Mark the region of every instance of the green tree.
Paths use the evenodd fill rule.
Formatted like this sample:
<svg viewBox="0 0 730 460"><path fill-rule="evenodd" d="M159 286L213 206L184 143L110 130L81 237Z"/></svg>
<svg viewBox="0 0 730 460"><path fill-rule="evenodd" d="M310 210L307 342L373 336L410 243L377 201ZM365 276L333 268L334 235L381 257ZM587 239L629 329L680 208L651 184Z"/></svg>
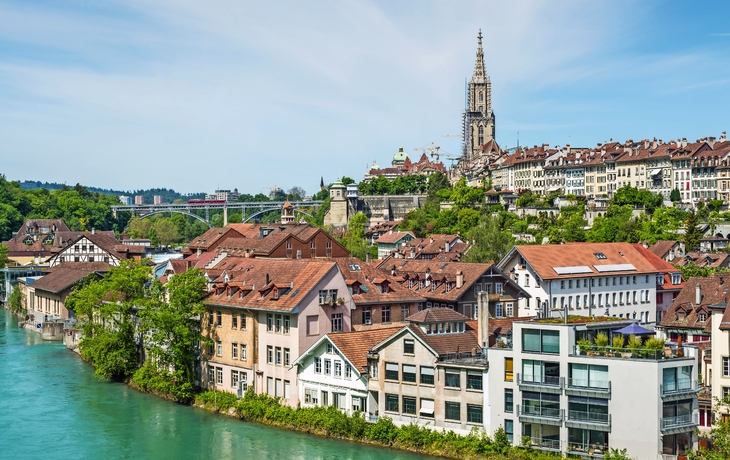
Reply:
<svg viewBox="0 0 730 460"><path fill-rule="evenodd" d="M196 269L172 276L165 286L155 280L150 290L150 300L145 308L140 310L141 328L146 338L145 346L150 359L147 365L153 368L170 386L165 389L180 401L190 401L194 395L194 374L196 341L204 340L199 331L199 317L206 311L203 302L207 282L202 271ZM150 371L146 369L137 373Z"/></svg>
<svg viewBox="0 0 730 460"><path fill-rule="evenodd" d="M685 236L684 240L687 251L691 251L700 246L700 241L703 235L699 227L699 216L694 210L689 212L685 221Z"/></svg>
<svg viewBox="0 0 730 460"><path fill-rule="evenodd" d="M364 261L369 253L368 243L365 237L365 226L367 222L367 216L362 213L357 213L349 220L347 231L344 236L338 241L349 250L352 256Z"/></svg>
<svg viewBox="0 0 730 460"><path fill-rule="evenodd" d="M10 310L16 313L22 313L26 311L25 304L25 297L22 292L20 286L16 285L12 290L8 298L8 303Z"/></svg>
<svg viewBox="0 0 730 460"><path fill-rule="evenodd" d="M147 291L145 287L151 278L151 269L141 261L125 260L117 267L112 267L103 280L94 280L92 274L75 288L66 299L66 306L74 312L82 325L84 336L79 345L81 355L95 367L95 376L104 379L123 380L131 376L138 367L138 354L135 336L137 330L134 316L137 311L143 308L147 302Z"/></svg>
<svg viewBox="0 0 730 460"><path fill-rule="evenodd" d="M154 224L154 228L156 236L160 244L165 245L169 245L179 241L179 234L177 228L173 222L169 219L162 218L164 219L158 219Z"/></svg>
<svg viewBox="0 0 730 460"><path fill-rule="evenodd" d="M681 196L680 191L676 188L670 192L670 199L673 203L677 203L681 201Z"/></svg>
<svg viewBox="0 0 730 460"><path fill-rule="evenodd" d="M158 240L157 232L154 226L152 226L149 230L147 234L147 238L149 239L152 246L155 247L159 245L160 243L159 238Z"/></svg>
<svg viewBox="0 0 730 460"><path fill-rule="evenodd" d="M0 269L4 268L8 263L9 261L9 247L3 244L0 244Z"/></svg>
<svg viewBox="0 0 730 460"><path fill-rule="evenodd" d="M147 237L152 226L152 221L149 219L141 219L138 217L134 217L128 222L127 232L131 238L135 238L135 239Z"/></svg>
<svg viewBox="0 0 730 460"><path fill-rule="evenodd" d="M472 244L462 260L466 262L486 262L493 261L497 263L505 256L514 245L514 239L509 232L503 231L500 225L500 220L498 216L487 215L482 217L480 223L469 232L468 239Z"/></svg>

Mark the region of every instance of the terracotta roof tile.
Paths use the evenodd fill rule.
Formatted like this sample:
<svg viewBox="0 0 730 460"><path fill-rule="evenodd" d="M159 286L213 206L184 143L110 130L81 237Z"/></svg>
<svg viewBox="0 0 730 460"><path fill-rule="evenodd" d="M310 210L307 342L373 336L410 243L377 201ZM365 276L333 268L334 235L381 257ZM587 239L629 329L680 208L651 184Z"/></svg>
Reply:
<svg viewBox="0 0 730 460"><path fill-rule="evenodd" d="M440 308L428 308L414 314L405 319L407 321L417 323L446 322L463 321L467 321L469 318L451 309L438 307Z"/></svg>
<svg viewBox="0 0 730 460"><path fill-rule="evenodd" d="M330 340L361 373L368 366L366 354L376 345L382 342L395 333L402 329L402 327L386 327L388 328L374 329L363 331L339 333L331 333L326 335Z"/></svg>

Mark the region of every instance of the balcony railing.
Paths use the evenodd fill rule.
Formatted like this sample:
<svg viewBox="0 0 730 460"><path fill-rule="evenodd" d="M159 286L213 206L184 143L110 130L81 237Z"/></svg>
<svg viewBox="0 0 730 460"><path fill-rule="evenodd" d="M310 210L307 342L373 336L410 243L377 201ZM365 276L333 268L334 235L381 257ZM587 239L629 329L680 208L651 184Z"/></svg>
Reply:
<svg viewBox="0 0 730 460"><path fill-rule="evenodd" d="M661 429L666 430L676 428L681 428L685 427L689 428L698 425L698 414L687 414L671 417L663 417L661 420Z"/></svg>
<svg viewBox="0 0 730 460"><path fill-rule="evenodd" d="M530 446L535 448L542 449L557 451L561 451L561 445L560 440L539 438L532 437L530 440Z"/></svg>
<svg viewBox="0 0 730 460"><path fill-rule="evenodd" d="M568 413L568 420L571 421L604 425L610 425L611 418L610 414L597 413L581 411L569 410Z"/></svg>
<svg viewBox="0 0 730 460"><path fill-rule="evenodd" d="M667 383L666 385L665 383L660 384L660 388L662 396L665 396L679 394L689 394L698 392L697 383L689 379Z"/></svg>
<svg viewBox="0 0 730 460"><path fill-rule="evenodd" d="M471 365L483 367L488 367L488 360L487 356L480 353L462 352L464 353L453 353L441 355L438 358L438 362L448 364L454 364Z"/></svg>
<svg viewBox="0 0 730 460"><path fill-rule="evenodd" d="M606 451L607 453L609 448L607 444L600 444L582 443L568 442L568 452L572 454L595 456L602 457Z"/></svg>
<svg viewBox="0 0 730 460"><path fill-rule="evenodd" d="M550 408L539 406L518 406L518 413L522 416L542 418L561 420L563 419L563 409Z"/></svg>
<svg viewBox="0 0 730 460"><path fill-rule="evenodd" d="M658 350L642 348L643 349L635 349L608 347L602 347L592 346L586 349L576 346L575 353L577 355L618 359L632 359L659 360L683 358L694 356L695 350L690 347L668 347Z"/></svg>
<svg viewBox="0 0 730 460"><path fill-rule="evenodd" d="M524 376L517 372L517 381L518 385L522 385L546 387L551 387L562 388L563 384L562 378L558 376L534 376L531 378L525 379Z"/></svg>
<svg viewBox="0 0 730 460"><path fill-rule="evenodd" d="M568 378L568 387L573 388L593 390L602 391L611 391L611 381L593 380L584 379Z"/></svg>

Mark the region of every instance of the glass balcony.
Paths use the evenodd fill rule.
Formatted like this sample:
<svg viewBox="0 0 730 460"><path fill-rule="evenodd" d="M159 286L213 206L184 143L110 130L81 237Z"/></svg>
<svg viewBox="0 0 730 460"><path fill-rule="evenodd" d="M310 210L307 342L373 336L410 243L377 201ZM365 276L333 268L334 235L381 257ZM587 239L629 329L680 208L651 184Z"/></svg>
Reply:
<svg viewBox="0 0 730 460"><path fill-rule="evenodd" d="M699 424L698 421L698 412L693 414L689 414L670 417L663 417L661 420L661 430L663 431L677 429L681 429L685 428L690 429L695 427Z"/></svg>
<svg viewBox="0 0 730 460"><path fill-rule="evenodd" d="M518 412L520 416L544 419L550 419L555 420L562 421L564 417L563 410L558 408L545 407L539 406L518 406Z"/></svg>
<svg viewBox="0 0 730 460"><path fill-rule="evenodd" d="M699 390L697 386L697 382L689 379L685 379L676 381L664 383L660 384L660 388L662 397L697 394Z"/></svg>
<svg viewBox="0 0 730 460"><path fill-rule="evenodd" d="M549 387L557 389L563 389L563 379L558 376L528 376L526 380L524 375L517 372L517 384L522 387L533 387L540 388Z"/></svg>
<svg viewBox="0 0 730 460"><path fill-rule="evenodd" d="M610 381L569 378L568 381L568 387L566 388L573 390L586 391L610 394L611 390L611 383Z"/></svg>
<svg viewBox="0 0 730 460"><path fill-rule="evenodd" d="M576 422L592 424L606 426L610 426L611 420L610 414L570 410L568 412L568 421L572 421Z"/></svg>
<svg viewBox="0 0 730 460"><path fill-rule="evenodd" d="M604 453L608 452L609 448L607 444L596 444L582 443L568 442L568 453L570 454L593 457L603 457Z"/></svg>
<svg viewBox="0 0 730 460"><path fill-rule="evenodd" d="M553 451L561 451L561 444L559 439L550 439L538 438L530 437L530 446L537 449Z"/></svg>

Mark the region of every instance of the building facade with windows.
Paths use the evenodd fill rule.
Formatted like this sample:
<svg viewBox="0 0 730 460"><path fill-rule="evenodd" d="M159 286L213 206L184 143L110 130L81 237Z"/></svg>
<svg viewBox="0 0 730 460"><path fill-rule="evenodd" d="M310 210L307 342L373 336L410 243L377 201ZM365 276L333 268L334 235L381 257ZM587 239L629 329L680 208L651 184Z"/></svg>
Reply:
<svg viewBox="0 0 730 460"><path fill-rule="evenodd" d="M359 411L367 415L371 421L378 408L368 406L368 384L369 374L366 355L371 348L399 330L400 326L363 331L326 334L300 356L294 363L298 369L299 393L299 402L303 407L324 406L332 405L349 414Z"/></svg>
<svg viewBox="0 0 730 460"><path fill-rule="evenodd" d="M514 316L526 317L535 316L546 317L563 313L584 316L600 315L631 319L650 324L655 322L657 314L656 299L658 270L652 262L664 262L656 256L640 246L627 243L574 243L565 245L515 246L499 263L497 267L530 295L519 299L519 313Z"/></svg>
<svg viewBox="0 0 730 460"><path fill-rule="evenodd" d="M697 383L694 351L692 347L670 347L654 352L641 353L625 349L592 351L581 349L577 344L580 339L594 337L599 331L611 335L611 331L625 326L631 322L598 317L587 322L573 321L569 324L557 324L544 320L513 323L512 336L507 346L490 348L488 383L490 395L490 425L493 430L502 426L514 444L519 445L525 436L534 448L571 455L600 457L611 449L626 449L631 457L645 459L674 459L685 454L696 445L695 429L698 425Z"/></svg>
<svg viewBox="0 0 730 460"><path fill-rule="evenodd" d="M711 313L711 376L710 380L711 388L712 401L719 400L727 401L730 396L730 308L727 308L727 302L717 302L709 306ZM718 415L724 422L730 420L730 413L726 404Z"/></svg>
<svg viewBox="0 0 730 460"><path fill-rule="evenodd" d="M212 281L213 289L206 302L210 309L229 307L233 311L251 313L253 330L245 335L229 338L227 342L220 340L223 349L219 353L217 348L211 351L234 359L233 339L238 340L240 362L240 343L246 338L247 360L251 359L252 381L256 392L283 398L285 403L295 406L298 401L297 372L293 365L294 361L323 335L332 332L347 332L351 329L350 309L355 307L337 263L324 260L279 261L268 259L253 259L229 256L211 270L207 270L209 278L215 277ZM225 367L223 368L223 387L227 387ZM224 322L218 331L224 330L229 326ZM213 335L207 335L207 339L217 342ZM218 324L217 309L213 320ZM210 369L205 369L205 375L210 377ZM218 386L218 375L214 374Z"/></svg>
<svg viewBox="0 0 730 460"><path fill-rule="evenodd" d="M474 427L485 429L485 409L487 394L485 383L488 364L480 346L476 323L448 308L425 309L409 318L410 324L373 347L367 354L368 365L370 374L368 382L369 393L368 408L377 408L373 415L390 417L396 425L415 423L435 429L452 430L466 435Z"/></svg>

